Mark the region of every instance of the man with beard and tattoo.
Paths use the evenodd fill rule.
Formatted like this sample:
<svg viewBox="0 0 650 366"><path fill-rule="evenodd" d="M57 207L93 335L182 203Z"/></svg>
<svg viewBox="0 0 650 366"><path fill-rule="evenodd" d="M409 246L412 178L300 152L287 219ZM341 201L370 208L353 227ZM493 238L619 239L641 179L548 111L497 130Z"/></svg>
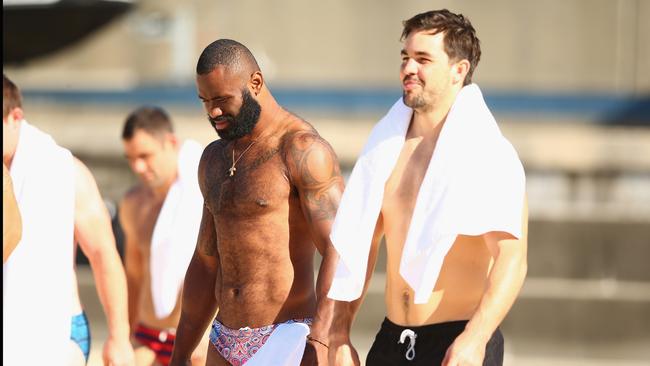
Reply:
<svg viewBox="0 0 650 366"><path fill-rule="evenodd" d="M207 358L207 365L299 365L326 364L329 327L332 315L332 301L326 297L334 272L336 255L329 238L330 229L344 188L336 155L330 146L311 125L281 107L271 95L255 58L245 46L233 40L220 39L211 44L202 52L197 65L197 88L210 122L220 137L205 149L199 165L199 182L204 198L203 216L197 246L185 278L181 316L171 364L183 366L206 328L211 324L210 345ZM323 257L314 286L314 256L316 249Z"/></svg>

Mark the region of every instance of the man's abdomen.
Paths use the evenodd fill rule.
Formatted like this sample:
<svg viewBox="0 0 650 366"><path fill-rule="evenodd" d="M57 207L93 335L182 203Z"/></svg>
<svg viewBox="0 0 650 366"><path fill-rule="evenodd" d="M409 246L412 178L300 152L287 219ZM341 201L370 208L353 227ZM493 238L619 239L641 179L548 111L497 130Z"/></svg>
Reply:
<svg viewBox="0 0 650 366"><path fill-rule="evenodd" d="M414 304L414 292L399 273L399 260L389 260L387 267L387 277L386 296L387 316L392 322L402 325L426 325L458 320L467 320L472 316L478 305L485 289L487 278L492 261L489 251L480 237L459 236L445 258L435 287L427 303L423 304Z"/></svg>

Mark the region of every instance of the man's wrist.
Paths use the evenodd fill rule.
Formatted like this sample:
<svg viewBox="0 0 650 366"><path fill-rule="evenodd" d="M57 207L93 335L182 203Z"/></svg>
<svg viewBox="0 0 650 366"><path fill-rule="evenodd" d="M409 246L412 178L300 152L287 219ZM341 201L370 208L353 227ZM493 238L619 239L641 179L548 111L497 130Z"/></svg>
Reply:
<svg viewBox="0 0 650 366"><path fill-rule="evenodd" d="M473 339L477 342L480 342L486 344L489 340L491 338L492 332L487 331L485 326L478 325L477 322L472 323L470 320L466 326L464 332L468 338Z"/></svg>
<svg viewBox="0 0 650 366"><path fill-rule="evenodd" d="M318 339L309 335L307 337L307 341L310 342L315 345L322 346L328 349L329 349L329 344L325 343L325 342Z"/></svg>
<svg viewBox="0 0 650 366"><path fill-rule="evenodd" d="M115 327L114 329L110 329L109 332L108 338L117 341L122 340L129 341L131 337L131 330L128 326L124 327L120 326L121 327Z"/></svg>

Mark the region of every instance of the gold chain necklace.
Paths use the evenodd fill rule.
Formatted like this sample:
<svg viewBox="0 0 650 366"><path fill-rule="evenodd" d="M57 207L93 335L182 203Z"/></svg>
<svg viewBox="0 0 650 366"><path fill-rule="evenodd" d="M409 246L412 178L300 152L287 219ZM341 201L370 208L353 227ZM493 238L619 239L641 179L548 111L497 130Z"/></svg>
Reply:
<svg viewBox="0 0 650 366"><path fill-rule="evenodd" d="M237 163L243 156L257 141L253 140L248 146L239 156L236 160L235 157L235 143L233 143L232 162L232 166L228 169L230 177L234 176L236 169L236 165Z"/></svg>

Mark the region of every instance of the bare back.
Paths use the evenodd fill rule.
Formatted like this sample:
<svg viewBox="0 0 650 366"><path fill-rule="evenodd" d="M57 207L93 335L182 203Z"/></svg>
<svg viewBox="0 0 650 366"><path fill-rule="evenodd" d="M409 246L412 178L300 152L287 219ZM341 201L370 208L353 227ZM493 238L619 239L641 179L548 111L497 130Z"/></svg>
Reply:
<svg viewBox="0 0 650 366"><path fill-rule="evenodd" d="M296 155L304 156L301 143L303 139L322 140L310 125L294 116L280 123L275 133L257 142L237 161L235 175L229 176L228 171L233 161L233 143L222 140L216 141L206 148L202 164L206 167L199 176L207 207L213 217L217 240L218 273L214 291L219 304L218 320L230 328L258 327L291 319L313 316L316 308L313 261L315 243L303 207L304 203L293 181L292 169L296 169L295 164L286 162ZM236 145L235 160L247 146ZM305 157L305 166L309 163Z"/></svg>
<svg viewBox="0 0 650 366"><path fill-rule="evenodd" d="M419 190L435 147L435 140L418 138L407 138L396 165L386 184L382 212L383 225L387 248L387 280L385 297L388 318L396 324L407 325L424 325L456 320L466 320L472 316L482 297L492 260L491 254L481 237L459 236L456 240L444 261L435 287L427 304L414 304L414 291L405 281L399 273L401 256Z"/></svg>
<svg viewBox="0 0 650 366"><path fill-rule="evenodd" d="M180 317L180 301L177 301L173 310L166 318L157 318L155 314L151 286L150 260L151 246L151 240L156 222L164 201L155 199L144 186L135 186L125 197L121 206L120 217L126 241L126 264L130 287L138 286L139 290L135 304L138 321L150 327L161 329L176 328ZM132 284L134 273L137 278L137 284ZM131 288L128 295L132 296ZM130 307L132 299L130 299Z"/></svg>

